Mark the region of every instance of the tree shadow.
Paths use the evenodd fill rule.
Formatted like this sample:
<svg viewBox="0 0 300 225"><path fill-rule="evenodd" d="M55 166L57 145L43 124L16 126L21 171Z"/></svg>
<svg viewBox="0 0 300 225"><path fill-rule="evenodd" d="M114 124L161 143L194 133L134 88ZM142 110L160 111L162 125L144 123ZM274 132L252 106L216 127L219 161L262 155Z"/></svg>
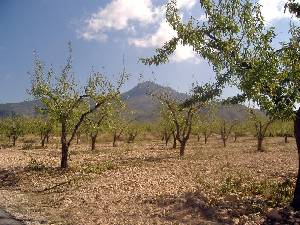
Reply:
<svg viewBox="0 0 300 225"><path fill-rule="evenodd" d="M157 198L145 200L143 203L146 204L153 204L159 207L164 209L164 214L158 216L162 219L172 223L193 224L233 224L231 219L227 216L220 213L216 207L210 206L209 207L208 200L198 192L188 192L181 196L165 195L160 196ZM153 218L158 215L152 215Z"/></svg>
<svg viewBox="0 0 300 225"><path fill-rule="evenodd" d="M9 170L7 169L1 169L0 172L0 188L7 188L11 187L12 188L17 187L20 180L19 176L18 175L18 171L14 169Z"/></svg>
<svg viewBox="0 0 300 225"><path fill-rule="evenodd" d="M177 224L177 223L184 224L218 224L222 225L241 224L245 224L248 222L253 222L250 224L262 224L266 225L279 224L295 224L288 221L295 221L295 218L284 216L288 213L282 213L283 209L273 212L268 212L265 202L261 199L255 197L251 198L239 198L236 196L231 195L218 199L218 201L212 202L203 195L199 190L195 192L187 192L181 196L169 195L162 195L156 198L150 198L144 201L143 204L150 204L163 209L164 213L151 215L151 217L159 217L167 222ZM291 216L296 214L290 213Z"/></svg>

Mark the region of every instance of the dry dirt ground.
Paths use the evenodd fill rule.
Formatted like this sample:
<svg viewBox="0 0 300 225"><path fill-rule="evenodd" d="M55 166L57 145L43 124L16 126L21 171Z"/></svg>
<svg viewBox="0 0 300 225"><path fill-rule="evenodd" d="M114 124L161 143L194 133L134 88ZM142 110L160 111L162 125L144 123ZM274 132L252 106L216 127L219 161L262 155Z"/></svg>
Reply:
<svg viewBox="0 0 300 225"><path fill-rule="evenodd" d="M264 145L266 152L256 152L256 140L252 137L242 137L235 143L230 139L227 147L223 149L221 140L217 137L212 137L207 144L193 140L188 144L184 158L178 158L178 151L164 146L162 142L157 140L141 141L134 144L125 144L119 143L119 147L112 148L110 143L98 143L96 151L91 152L88 145L73 145L70 151L70 170L64 171L58 169L60 154L57 144L49 144L46 149L37 148L31 144L19 142L17 147L2 146L0 150L0 208L4 209L23 221L27 224L70 224L79 225L102 224L298 224L300 217L297 212L293 212L288 206L293 190L297 168L297 154L294 140L290 138L289 143L284 143L283 138L266 138Z"/></svg>

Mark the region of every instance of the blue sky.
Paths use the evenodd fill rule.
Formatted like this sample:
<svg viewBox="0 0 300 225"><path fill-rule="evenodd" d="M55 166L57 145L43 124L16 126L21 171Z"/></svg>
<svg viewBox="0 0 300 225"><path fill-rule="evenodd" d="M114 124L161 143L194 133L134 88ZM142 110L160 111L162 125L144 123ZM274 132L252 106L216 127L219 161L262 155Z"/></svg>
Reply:
<svg viewBox="0 0 300 225"><path fill-rule="evenodd" d="M84 83L93 67L97 70L104 72L110 77L115 76L122 70L122 59L124 54L127 71L132 75L123 90L127 90L136 85L139 81L140 74L143 74L143 80L153 80L160 84L169 86L182 92L188 91L193 81L206 82L213 79L213 73L207 63L193 53L189 47L180 47L172 57L170 63L156 67L148 67L138 63L138 57L152 56L155 48L160 46L175 34L172 30L164 21L164 8L165 0L25 0L0 0L0 103L17 102L30 99L26 91L30 86L29 73L32 68L33 50L37 50L42 60L47 64L52 64L58 69L64 64L67 53L67 42L72 41L74 62L74 71L79 81ZM263 7L262 11L268 24L276 26L282 38L286 38L286 33L291 15L283 13L284 0L259 0ZM178 0L178 5L184 16L195 15L201 16L198 0ZM231 95L235 90L226 87L225 96Z"/></svg>

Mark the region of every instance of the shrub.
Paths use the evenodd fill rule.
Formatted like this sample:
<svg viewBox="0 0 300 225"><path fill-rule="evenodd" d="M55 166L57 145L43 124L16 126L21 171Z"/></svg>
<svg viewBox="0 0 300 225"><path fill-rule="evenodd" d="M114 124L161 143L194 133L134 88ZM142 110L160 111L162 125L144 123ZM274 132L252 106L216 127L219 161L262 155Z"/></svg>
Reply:
<svg viewBox="0 0 300 225"><path fill-rule="evenodd" d="M84 173L90 173L101 174L106 171L115 169L117 167L111 163L113 162L104 162L106 163L96 164L88 164L83 170Z"/></svg>
<svg viewBox="0 0 300 225"><path fill-rule="evenodd" d="M21 149L24 150L28 150L33 149L33 144L31 143L27 143L23 144Z"/></svg>
<svg viewBox="0 0 300 225"><path fill-rule="evenodd" d="M38 163L36 160L36 159L31 158L28 165L27 165L25 169L29 170L30 171L42 171L46 169L46 166L41 163Z"/></svg>

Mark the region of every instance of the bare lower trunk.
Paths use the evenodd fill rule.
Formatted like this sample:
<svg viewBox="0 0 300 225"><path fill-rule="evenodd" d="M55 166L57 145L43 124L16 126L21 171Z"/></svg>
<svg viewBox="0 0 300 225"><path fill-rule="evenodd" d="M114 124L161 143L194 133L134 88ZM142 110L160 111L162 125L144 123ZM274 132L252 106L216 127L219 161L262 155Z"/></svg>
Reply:
<svg viewBox="0 0 300 225"><path fill-rule="evenodd" d="M116 143L117 139L116 131L113 136L113 147L116 147Z"/></svg>
<svg viewBox="0 0 300 225"><path fill-rule="evenodd" d="M263 149L262 143L263 145L263 136L259 135L258 134L257 141L258 141L257 146L257 151L261 152L265 151Z"/></svg>
<svg viewBox="0 0 300 225"><path fill-rule="evenodd" d="M208 138L208 136L206 132L204 135L204 140L205 144L207 144Z"/></svg>
<svg viewBox="0 0 300 225"><path fill-rule="evenodd" d="M288 143L288 136L289 135L285 134L284 139L285 143Z"/></svg>
<svg viewBox="0 0 300 225"><path fill-rule="evenodd" d="M187 141L183 141L181 142L180 143L180 157L183 157L185 152L186 142Z"/></svg>
<svg viewBox="0 0 300 225"><path fill-rule="evenodd" d="M228 140L224 137L222 137L223 145L225 148L226 146L226 140Z"/></svg>
<svg viewBox="0 0 300 225"><path fill-rule="evenodd" d="M237 140L238 135L236 133L234 137L234 142L238 141Z"/></svg>
<svg viewBox="0 0 300 225"><path fill-rule="evenodd" d="M68 166L68 146L65 144L63 144L62 147L62 153L61 164L61 168L67 168Z"/></svg>
<svg viewBox="0 0 300 225"><path fill-rule="evenodd" d="M68 153L69 147L67 143L67 131L66 126L63 122L62 124L61 139L61 149L62 153L61 160L61 168L65 169L66 168L68 167Z"/></svg>
<svg viewBox="0 0 300 225"><path fill-rule="evenodd" d="M257 151L259 152L263 152L264 150L262 145L263 143L264 137L260 134L258 135L257 136Z"/></svg>
<svg viewBox="0 0 300 225"><path fill-rule="evenodd" d="M296 114L296 119L294 125L294 129L296 141L297 147L299 164L298 165L298 174L295 188L294 192L294 196L291 205L294 209L299 210L300 210L300 108L299 108Z"/></svg>
<svg viewBox="0 0 300 225"><path fill-rule="evenodd" d="M197 134L197 141L200 142L200 136L201 135Z"/></svg>
<svg viewBox="0 0 300 225"><path fill-rule="evenodd" d="M97 135L91 135L91 150L95 150L96 144Z"/></svg>
<svg viewBox="0 0 300 225"><path fill-rule="evenodd" d="M167 146L170 139L170 135L166 135L165 138L165 146Z"/></svg>
<svg viewBox="0 0 300 225"><path fill-rule="evenodd" d="M174 132L173 135L173 144L172 148L175 149L176 149L177 145L177 142L176 137Z"/></svg>
<svg viewBox="0 0 300 225"><path fill-rule="evenodd" d="M42 139L41 144L42 147L45 147L45 143L47 138L46 134Z"/></svg>
<svg viewBox="0 0 300 225"><path fill-rule="evenodd" d="M13 144L14 147L16 144L16 142L17 138L14 134L12 138Z"/></svg>

